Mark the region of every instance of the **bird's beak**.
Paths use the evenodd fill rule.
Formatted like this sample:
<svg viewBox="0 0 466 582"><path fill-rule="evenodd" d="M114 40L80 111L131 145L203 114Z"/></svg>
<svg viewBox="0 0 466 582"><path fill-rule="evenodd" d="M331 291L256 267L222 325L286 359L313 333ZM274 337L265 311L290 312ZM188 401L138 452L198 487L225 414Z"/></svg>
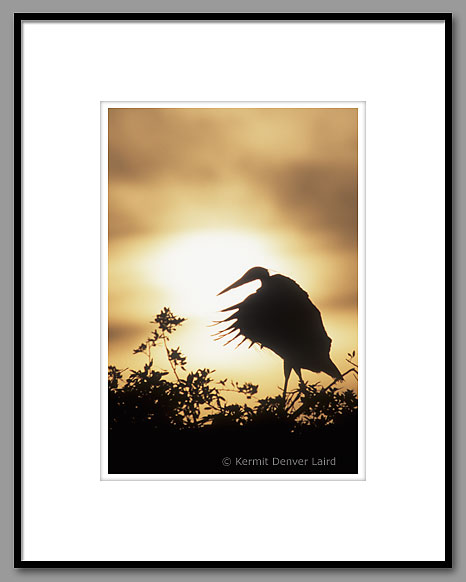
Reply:
<svg viewBox="0 0 466 582"><path fill-rule="evenodd" d="M244 276L229 286L227 287L219 293L216 295L218 296L233 289L242 285L250 281L246 280Z"/></svg>

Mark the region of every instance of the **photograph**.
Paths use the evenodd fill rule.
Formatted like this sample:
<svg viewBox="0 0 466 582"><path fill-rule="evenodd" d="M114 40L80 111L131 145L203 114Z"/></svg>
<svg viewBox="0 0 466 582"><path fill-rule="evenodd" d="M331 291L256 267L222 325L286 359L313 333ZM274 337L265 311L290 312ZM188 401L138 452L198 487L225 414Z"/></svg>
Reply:
<svg viewBox="0 0 466 582"><path fill-rule="evenodd" d="M358 316L360 250L358 243L359 233L358 158L363 152L357 129L363 110L355 104L213 105L110 104L104 108L108 167L108 196L103 211L108 224L107 282L108 338L108 385L104 387L107 407L102 429L106 436L109 476L206 475L306 475L330 478L357 476L362 464L357 452L361 437L358 404L359 323Z"/></svg>
<svg viewBox="0 0 466 582"><path fill-rule="evenodd" d="M263 12L237 13L142 11L131 12L17 12L8 21L14 37L13 108L7 115L14 123L14 198L15 277L14 400L14 567L30 569L177 569L308 570L440 569L454 566L453 412L452 319L452 209L455 180L453 114L455 16L450 12ZM187 508L202 508L202 518L186 519ZM304 499L297 509L286 505Z"/></svg>

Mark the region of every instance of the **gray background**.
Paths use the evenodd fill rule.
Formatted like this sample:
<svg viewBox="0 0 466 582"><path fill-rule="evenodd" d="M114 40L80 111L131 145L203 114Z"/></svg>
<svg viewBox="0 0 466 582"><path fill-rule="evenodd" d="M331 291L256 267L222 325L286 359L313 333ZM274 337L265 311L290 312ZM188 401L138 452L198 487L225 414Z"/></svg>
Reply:
<svg viewBox="0 0 466 582"><path fill-rule="evenodd" d="M356 580L363 578L370 580L376 575L386 580L435 580L439 579L462 580L466 578L465 560L462 554L464 547L465 508L461 493L465 487L465 454L460 450L465 438L465 396L460 380L465 374L465 359L458 356L464 351L465 311L460 299L465 293L466 270L464 257L465 235L459 224L466 219L464 145L466 131L462 103L466 103L465 72L465 31L466 3L462 0L441 1L437 0L351 0L289 0L285 1L269 0L171 0L83 0L71 2L67 0L20 0L2 0L0 7L0 57L1 61L0 106L1 179L2 185L0 200L0 250L2 254L2 267L0 281L0 323L2 386L2 404L0 408L0 441L3 470L0 477L1 494L0 499L1 508L0 579L7 581L13 578L31 578L44 581L69 577L75 580L115 580L146 579L156 576L158 580L215 580L221 577L226 580L303 580L307 578ZM456 445L454 449L454 570L356 570L184 570L13 570L12 452L13 366L13 318L12 314L13 298L13 157L12 153L13 133L13 12L139 12L168 13L211 12L221 13L322 12L453 12L454 57L453 147L454 153L453 191L454 199L454 380L454 434Z"/></svg>

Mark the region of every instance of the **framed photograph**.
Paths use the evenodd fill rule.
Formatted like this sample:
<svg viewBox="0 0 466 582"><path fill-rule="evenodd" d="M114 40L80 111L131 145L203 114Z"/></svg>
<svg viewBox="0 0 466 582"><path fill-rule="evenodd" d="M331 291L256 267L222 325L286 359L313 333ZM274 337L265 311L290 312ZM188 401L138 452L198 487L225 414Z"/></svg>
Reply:
<svg viewBox="0 0 466 582"><path fill-rule="evenodd" d="M17 14L15 18L15 149L17 288L23 290L16 349L21 372L15 388L16 459L15 560L17 567L293 566L298 567L451 567L451 75L451 14L156 15L126 14ZM293 532L277 545L278 533Z"/></svg>
<svg viewBox="0 0 466 582"><path fill-rule="evenodd" d="M102 479L244 478L364 479L364 413L364 375L358 389L360 359L358 345L364 345L364 253L358 254L359 242L364 241L364 103L198 103L102 103L102 158L108 155L108 166L102 173L103 209L102 272L109 275L102 282L102 302L103 356L109 354L102 386ZM315 291L311 296L298 284ZM341 344L330 338L340 336Z"/></svg>

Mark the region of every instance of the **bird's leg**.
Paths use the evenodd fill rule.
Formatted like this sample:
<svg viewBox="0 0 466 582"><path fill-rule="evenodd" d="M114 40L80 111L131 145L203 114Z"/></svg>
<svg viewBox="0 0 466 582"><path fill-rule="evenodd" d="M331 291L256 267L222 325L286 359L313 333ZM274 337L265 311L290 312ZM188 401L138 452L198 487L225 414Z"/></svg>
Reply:
<svg viewBox="0 0 466 582"><path fill-rule="evenodd" d="M304 383L303 377L302 376L301 369L299 368L294 368L295 373L297 374L300 381L300 383Z"/></svg>
<svg viewBox="0 0 466 582"><path fill-rule="evenodd" d="M285 380L283 392L283 396L284 406L286 405L286 392L289 378L291 373L292 367L285 359L284 364L284 372Z"/></svg>

